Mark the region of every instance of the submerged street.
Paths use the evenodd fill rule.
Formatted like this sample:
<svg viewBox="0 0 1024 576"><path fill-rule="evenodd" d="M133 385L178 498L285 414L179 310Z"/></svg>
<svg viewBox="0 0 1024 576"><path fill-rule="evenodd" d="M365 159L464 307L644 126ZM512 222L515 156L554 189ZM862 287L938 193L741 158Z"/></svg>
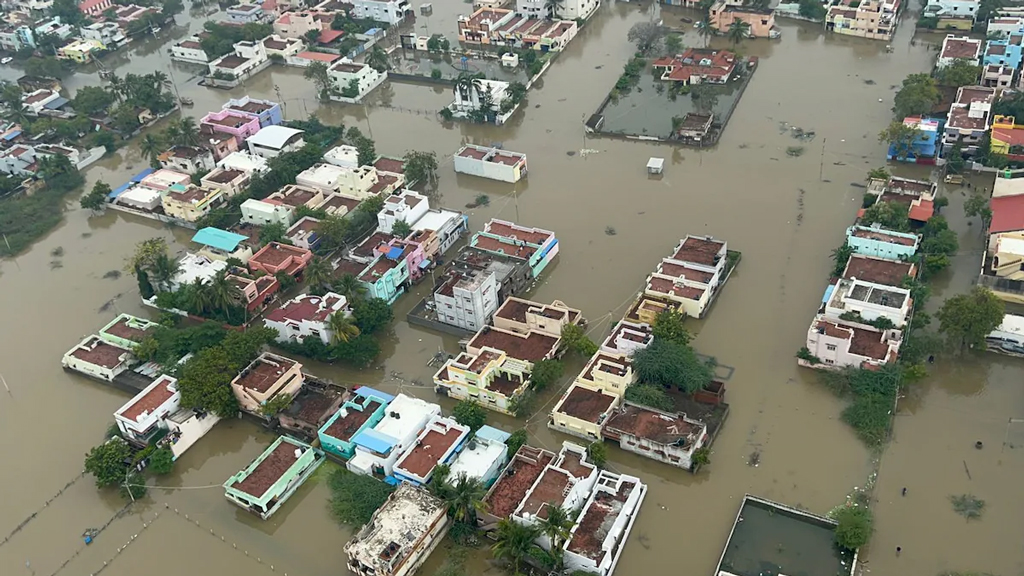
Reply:
<svg viewBox="0 0 1024 576"><path fill-rule="evenodd" d="M122 75L171 68L180 94L194 100L196 117L244 94L281 102L288 120L315 114L325 123L357 126L375 140L377 153L399 156L410 150L434 151L440 160L439 205L459 210L481 193L490 196L490 205L467 210L471 232L493 217L555 231L562 248L529 298L545 303L557 299L584 312L592 339L603 339L653 268L687 234L714 235L744 256L705 320L688 322L697 350L734 369L727 383L728 420L715 441L710 464L695 475L609 446L609 469L642 477L650 490L617 569L621 575L712 574L741 501L747 492L823 515L868 481L878 462L874 537L860 560L873 573L932 575L950 569L1008 575L1024 572L1018 527L1024 512L1024 424L1007 424L1024 416L1024 362L994 355L938 360L900 403L893 439L879 455L871 453L838 416L845 405L794 360L824 292L834 249L857 214L867 170L886 164L876 134L890 122L893 91L906 75L930 70L941 35L914 36L914 14L906 14L889 53L883 42L828 35L816 24L779 19L781 40L747 40L739 50L761 62L716 148L700 150L585 136L582 123L599 106L635 49L625 38L631 25L658 16L671 24L690 12L611 1L603 6L527 96L526 105L505 126L441 125L434 112L452 100L449 88L389 82L366 107L317 103L312 84L296 69L274 66L230 92L199 87L189 67L170 63L166 48L188 33L181 25L116 55L106 65ZM182 252L194 232L109 210L99 217L81 209L72 193L61 226L16 258L0 261L0 369L11 393L0 393L0 433L7 465L0 467L0 540L30 519L0 546L0 574L168 575L182 573L334 575L344 570L343 544L351 535L330 517L324 468L265 523L225 501L222 483L266 448L274 436L245 419L222 422L177 462L174 473L124 516L114 517L124 504L115 491L97 491L90 476L79 477L84 453L100 440L127 395L59 368L65 350L121 312L146 316L133 277L108 278L142 240L160 235ZM449 411L455 402L434 394L428 360L437 350L458 351L458 339L409 325L404 316L430 288L428 281L396 303L394 328L376 368L360 372L303 361L308 372L350 386L362 385L429 398ZM960 253L933 285L931 308L974 284L985 240L963 215L961 189L955 188L943 212L959 235ZM462 143L496 144L529 155L529 178L518 186L454 175L450 157ZM568 437L547 429L548 412L583 364L572 359L560 386L545 390L528 422L531 443L556 451ZM147 165L134 142L86 170L86 191L99 179L115 188ZM436 1L428 29L454 36L455 15L470 11L469 3ZM948 496L970 492L987 501L985 516L969 523L952 511ZM499 574L485 548L468 565L472 574ZM68 90L101 83L95 71L66 78ZM666 158L664 176L649 179L644 166L652 155ZM512 431L524 422L489 412L489 424ZM928 179L925 167L890 166L896 175ZM431 575L444 558L438 551L418 573ZM817 134L811 141L793 139L790 125ZM81 533L110 525L87 547ZM692 47L702 42L690 28L683 42ZM991 175L978 175L975 184L991 187ZM14 79L20 71L6 67L0 78ZM786 155L792 145L806 148L801 156ZM205 18L194 18L189 29L196 32Z"/></svg>

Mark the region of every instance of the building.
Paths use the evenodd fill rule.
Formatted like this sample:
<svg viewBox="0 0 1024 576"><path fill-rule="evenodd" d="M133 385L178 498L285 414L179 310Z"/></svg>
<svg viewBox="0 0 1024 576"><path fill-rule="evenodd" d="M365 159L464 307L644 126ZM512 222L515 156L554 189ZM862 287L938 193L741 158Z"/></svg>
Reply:
<svg viewBox="0 0 1024 576"><path fill-rule="evenodd" d="M412 7L409 0L352 0L349 15L355 18L368 19L395 25L403 21L406 15L412 14Z"/></svg>
<svg viewBox="0 0 1024 576"><path fill-rule="evenodd" d="M812 359L800 358L798 361L800 365L813 368L836 368L851 367L871 369L896 361L902 339L902 332L897 329L878 329L866 323L831 319L817 315L808 330L806 346Z"/></svg>
<svg viewBox="0 0 1024 576"><path fill-rule="evenodd" d="M886 159L927 165L934 165L939 154L940 136L943 124L940 120L913 116L904 119L903 124L914 128L918 132L918 136L906 149L894 142L889 144Z"/></svg>
<svg viewBox="0 0 1024 576"><path fill-rule="evenodd" d="M102 51L104 47L100 42L94 40L82 39L75 40L58 49L56 58L68 60L78 63L88 63Z"/></svg>
<svg viewBox="0 0 1024 576"><path fill-rule="evenodd" d="M113 0L85 0L78 3L79 10L84 14L88 16L98 16L108 9L114 6Z"/></svg>
<svg viewBox="0 0 1024 576"><path fill-rule="evenodd" d="M312 253L308 250L276 242L271 242L263 247L249 260L248 265L251 271L255 273L260 271L273 275L283 272L291 276L299 276L312 258Z"/></svg>
<svg viewBox="0 0 1024 576"><path fill-rule="evenodd" d="M439 321L470 331L476 331L487 325L497 308L499 300L498 283L495 273L489 270L452 270L445 274L440 284L433 293L433 306Z"/></svg>
<svg viewBox="0 0 1024 576"><path fill-rule="evenodd" d="M301 388L304 382L301 364L288 358L267 352L265 352L254 360L232 380L231 387L239 403L241 409L252 414L261 415L261 407L280 396L294 397Z"/></svg>
<svg viewBox="0 0 1024 576"><path fill-rule="evenodd" d="M64 355L62 359L62 366L66 369L73 370L94 378L110 382L117 376L129 369L134 360L130 350L112 344L95 335L90 335Z"/></svg>
<svg viewBox="0 0 1024 576"><path fill-rule="evenodd" d="M315 62L321 62L328 66L342 57L338 54L318 52L308 51L304 51L286 59L288 64L302 68L308 67Z"/></svg>
<svg viewBox="0 0 1024 576"><path fill-rule="evenodd" d="M271 125L260 129L257 133L245 139L250 153L265 158L271 158L300 149L306 144L303 138L304 131L279 125Z"/></svg>
<svg viewBox="0 0 1024 576"><path fill-rule="evenodd" d="M619 404L620 398L598 387L592 387L580 381L575 381L563 395L552 411L549 426L564 433L584 438L593 441L602 439L601 431L605 421Z"/></svg>
<svg viewBox="0 0 1024 576"><path fill-rule="evenodd" d="M594 573L600 576L611 576L620 557L647 492L647 487L637 477L616 474L608 471L600 471L594 489L583 508L564 546L563 560L567 568Z"/></svg>
<svg viewBox="0 0 1024 576"><path fill-rule="evenodd" d="M357 446L351 440L356 436L368 428L372 428L384 418L388 404L394 400L394 396L364 386L355 390L354 396L345 402L341 407L319 430L317 434L322 448L327 452L341 458L348 459L354 455Z"/></svg>
<svg viewBox="0 0 1024 576"><path fill-rule="evenodd" d="M395 222L402 221L410 226L429 211L429 202L427 197L408 189L404 189L399 192L391 194L385 199L384 208L377 214L378 224L378 230L391 235Z"/></svg>
<svg viewBox="0 0 1024 576"><path fill-rule="evenodd" d="M413 224L414 234L409 236L406 240L417 241L425 236L432 236L437 250L424 249L427 257L433 259L435 255L444 255L468 230L468 218L464 213L443 209L431 209Z"/></svg>
<svg viewBox="0 0 1024 576"><path fill-rule="evenodd" d="M718 0L709 9L709 21L711 28L725 34L735 20L741 20L749 25L748 36L752 38L777 38L781 35L775 24L774 13L773 9L762 9L727 0Z"/></svg>
<svg viewBox="0 0 1024 576"><path fill-rule="evenodd" d="M247 312L250 313L266 305L274 294L280 289L280 282L273 276L267 275L256 277L239 272L239 273L226 275L226 279L233 283L242 295L242 299Z"/></svg>
<svg viewBox="0 0 1024 576"><path fill-rule="evenodd" d="M901 4L900 0L867 0L859 2L855 0L843 0L828 8L825 21L826 30L832 31L838 34L850 35L871 39L888 41L892 39L898 22L897 15Z"/></svg>
<svg viewBox="0 0 1024 576"><path fill-rule="evenodd" d="M458 32L458 42L466 43L490 44L497 35L498 30L511 22L516 15L513 10L496 8L497 9L479 8L468 17L460 15L457 22Z"/></svg>
<svg viewBox="0 0 1024 576"><path fill-rule="evenodd" d="M508 449L506 443L511 434L484 424L475 432L452 462L449 469L449 478L456 479L463 474L468 478L478 480L485 487L489 488L498 477L508 460Z"/></svg>
<svg viewBox="0 0 1024 576"><path fill-rule="evenodd" d="M211 150L199 147L192 147L174 146L159 156L160 164L163 168L189 174L193 174L212 170L216 164Z"/></svg>
<svg viewBox="0 0 1024 576"><path fill-rule="evenodd" d="M214 129L213 125L205 124L200 124L200 145L211 151L215 161L220 161L238 150L238 141L232 134Z"/></svg>
<svg viewBox="0 0 1024 576"><path fill-rule="evenodd" d="M98 42L103 49L110 51L115 50L127 44L128 39L117 24L113 22L97 22L80 28L80 32L82 39Z"/></svg>
<svg viewBox="0 0 1024 576"><path fill-rule="evenodd" d="M467 144L458 151L453 158L454 169L458 173L466 174L513 183L525 177L527 172L527 162L525 154L480 146Z"/></svg>
<svg viewBox="0 0 1024 576"><path fill-rule="evenodd" d="M638 405L627 401L617 408L604 425L602 432L605 439L617 441L621 449L688 470L693 469L693 454L709 442L707 426L702 422L688 418L684 413L673 414Z"/></svg>
<svg viewBox="0 0 1024 576"><path fill-rule="evenodd" d="M305 50L305 46L302 40L295 38L282 37L274 34L260 40L270 60L281 59L286 62Z"/></svg>
<svg viewBox="0 0 1024 576"><path fill-rule="evenodd" d="M1009 282L1019 282L1024 280L1024 270L1021 269L1024 262L1024 238L1020 232L1009 232L1007 233L993 234L990 239L983 270L983 275L989 276L1010 286Z"/></svg>
<svg viewBox="0 0 1024 576"><path fill-rule="evenodd" d="M167 375L161 375L114 413L115 422L123 438L133 444L143 448L158 441L162 445L169 446L175 459L182 454L220 420L216 415L180 408L181 394L177 387L177 379Z"/></svg>
<svg viewBox="0 0 1024 576"><path fill-rule="evenodd" d="M431 481L433 472L438 465L451 463L462 448L470 433L469 427L460 424L451 418L434 416L420 433L415 442L408 447L395 464L393 471L394 477L398 480L420 486L426 485Z"/></svg>
<svg viewBox="0 0 1024 576"><path fill-rule="evenodd" d="M213 80L224 79L231 81L243 80L252 74L261 70L269 64L269 57L262 42L243 41L234 44L234 51L212 61L208 65L209 73Z"/></svg>
<svg viewBox="0 0 1024 576"><path fill-rule="evenodd" d="M354 146L342 144L334 147L324 153L323 160L328 163L339 167L351 169L358 168L359 164L358 159L358 151Z"/></svg>
<svg viewBox="0 0 1024 576"><path fill-rule="evenodd" d="M308 441L316 441L318 430L339 410L349 393L344 388L339 389L329 385L312 385L308 382L287 407L276 414L277 420L281 428L294 434Z"/></svg>
<svg viewBox="0 0 1024 576"><path fill-rule="evenodd" d="M178 272L170 283L169 290L177 290L183 286L194 283L198 279L208 281L215 277L218 272L226 270L228 266L224 260L213 259L201 254L187 253L178 261Z"/></svg>
<svg viewBox="0 0 1024 576"><path fill-rule="evenodd" d="M512 516L549 463L555 460L555 453L527 445L523 445L512 457L505 469L484 497L485 510L478 513L478 523L486 530L493 530L499 521Z"/></svg>
<svg viewBox="0 0 1024 576"><path fill-rule="evenodd" d="M1012 161L1019 161L1024 160L1024 126L1016 125L1014 117L996 115L993 120L992 128L990 134L990 152L1007 156ZM997 196L1000 185L1003 181L1009 181L1009 179L997 178L993 191L993 196Z"/></svg>
<svg viewBox="0 0 1024 576"><path fill-rule="evenodd" d="M954 34L948 34L943 41L936 64L936 69L941 69L950 65L959 60L964 60L973 65L977 65L980 56L982 52L982 40L975 39L965 36L958 36Z"/></svg>
<svg viewBox="0 0 1024 576"><path fill-rule="evenodd" d="M208 65L210 61L209 57L203 49L201 45L202 38L197 35L193 35L177 42L171 46L171 59L175 60L204 65Z"/></svg>
<svg viewBox="0 0 1024 576"><path fill-rule="evenodd" d="M828 287L820 312L830 319L847 319L845 317L853 316L865 324L878 321L882 318L887 319L895 328L902 328L909 318L913 302L908 289L869 282L858 279L851 280L839 279L837 283Z"/></svg>
<svg viewBox="0 0 1024 576"><path fill-rule="evenodd" d="M918 235L909 233L897 232L884 229L878 224L873 224L869 226L855 225L848 228L846 233L847 239L846 243L858 254L892 260L905 260L916 254L920 239Z"/></svg>
<svg viewBox="0 0 1024 576"><path fill-rule="evenodd" d="M325 194L319 189L311 188L299 185L289 184L267 197L263 202L277 203L294 208L298 208L303 206L309 208L316 208L323 204L325 200Z"/></svg>
<svg viewBox="0 0 1024 576"><path fill-rule="evenodd" d="M285 226L289 226L294 218L294 209L290 206L277 201L258 200L254 199L249 199L242 203L240 207L242 215L241 222L261 226L274 223L279 223Z"/></svg>
<svg viewBox="0 0 1024 576"><path fill-rule="evenodd" d="M467 343L466 350L471 354L479 354L487 348L504 352L511 358L525 362L531 369L533 364L542 360L554 358L558 353L560 341L560 337L532 330L526 334L522 334L494 327L485 326Z"/></svg>
<svg viewBox="0 0 1024 576"><path fill-rule="evenodd" d="M657 270L648 277L644 293L678 303L681 310L693 318L701 318L710 306L724 282L728 263L727 244L710 236L702 237L687 235L676 247L672 256L664 259L659 264Z"/></svg>
<svg viewBox="0 0 1024 576"><path fill-rule="evenodd" d="M1013 87L1013 80L1015 73L1015 69L1001 65L987 65L982 69L981 85L985 87L1007 89Z"/></svg>
<svg viewBox="0 0 1024 576"><path fill-rule="evenodd" d="M489 93L491 102L490 109L485 112L485 122L501 125L505 123L518 108L518 104L503 112L502 103L510 97L508 91L509 83L497 80L480 79L468 87L457 87L454 91L455 101L447 107L451 110L453 116L459 118L469 118L482 108L481 103L482 94Z"/></svg>
<svg viewBox="0 0 1024 576"><path fill-rule="evenodd" d="M1017 356L1024 355L1024 317L1013 314L1006 314L1001 324L986 337L987 350Z"/></svg>
<svg viewBox="0 0 1024 576"><path fill-rule="evenodd" d="M391 304L404 293L410 277L410 272L407 255L414 249L410 246L395 246L389 245L386 253L378 256L374 261L369 264L357 278L367 289L367 295L372 298L380 298Z"/></svg>
<svg viewBox="0 0 1024 576"><path fill-rule="evenodd" d="M891 177L886 180L880 179L870 179L867 194L876 196L876 202L894 203L907 205L908 217L911 222L922 225L926 223L935 213L934 199L938 184L925 180L915 180L895 177ZM867 209L863 209L858 212L858 219L863 219ZM874 222L862 222L866 224L874 224Z"/></svg>
<svg viewBox="0 0 1024 576"><path fill-rule="evenodd" d="M555 337L560 337L562 330L567 324L581 324L583 319L580 310L568 307L563 301L556 300L550 305L527 300L516 297L508 297L495 312L493 319L493 327L521 334L528 334L533 331Z"/></svg>
<svg viewBox="0 0 1024 576"><path fill-rule="evenodd" d="M296 184L321 191L325 194L338 193L360 201L372 195L371 191L378 180L378 175L372 166L362 166L354 169L344 168L324 163L319 163L297 175Z"/></svg>
<svg viewBox="0 0 1024 576"><path fill-rule="evenodd" d="M348 568L352 573L367 576L412 576L444 537L449 523L447 512L448 505L425 489L402 483L383 505L375 511L371 519L344 547L349 560Z"/></svg>
<svg viewBox="0 0 1024 576"><path fill-rule="evenodd" d="M103 340L118 347L132 350L148 336L148 331L157 327L157 323L144 319L122 313L98 331L98 336Z"/></svg>
<svg viewBox="0 0 1024 576"><path fill-rule="evenodd" d="M961 18L965 18L973 22L975 18L980 4L978 0L928 0L922 11L923 17L940 18L948 17Z"/></svg>
<svg viewBox="0 0 1024 576"><path fill-rule="evenodd" d="M463 353L447 361L434 376L435 386L450 397L462 400L469 400L489 409L508 414L512 414L515 400L528 389L531 363L512 358L503 351L493 348L486 348L477 353Z"/></svg>
<svg viewBox="0 0 1024 576"><path fill-rule="evenodd" d="M995 97L995 89L979 86L965 86L958 89L955 101L951 106L947 117L945 129L943 134L942 151L943 156L956 145L960 143L962 154L972 157L978 150L979 145L989 128L991 108Z"/></svg>
<svg viewBox="0 0 1024 576"><path fill-rule="evenodd" d="M542 519L547 517L549 507L558 507L568 511L574 511L582 508L592 491L599 474L597 467L587 461L587 452L585 448L569 442L563 442L563 446L556 458L546 465L534 483L529 488L510 518L519 524L538 526ZM544 534L538 538L538 542L545 550L550 550L552 544Z"/></svg>
<svg viewBox="0 0 1024 576"><path fill-rule="evenodd" d="M297 39L304 39L307 34L313 31L319 32L330 29L335 13L316 10L303 10L281 13L274 22L273 26L275 34L286 38Z"/></svg>
<svg viewBox="0 0 1024 576"><path fill-rule="evenodd" d="M211 227L206 227L201 229L192 237L192 241L203 246L199 253L212 259L219 260L237 259L244 264L250 259L253 253L247 243L249 239L247 236Z"/></svg>
<svg viewBox="0 0 1024 576"><path fill-rule="evenodd" d="M261 6L257 4L240 4L229 7L226 12L229 21L241 24L250 23L261 22L265 19L265 15Z"/></svg>
<svg viewBox="0 0 1024 576"><path fill-rule="evenodd" d="M332 292L328 292L322 296L304 294L297 296L264 316L264 326L278 330L277 341L282 342L294 342L301 343L306 337L315 337L325 344L334 344L335 335L330 325L330 317L338 312L345 316L350 315L346 297Z"/></svg>
<svg viewBox="0 0 1024 576"><path fill-rule="evenodd" d="M241 146L248 138L261 130L259 118L228 109L209 113L201 119L201 125L208 126L213 130L231 135L236 141L237 145Z"/></svg>
<svg viewBox="0 0 1024 576"><path fill-rule="evenodd" d="M1004 66L1014 71L1020 70L1024 53L1022 53L1022 44L1024 44L1024 27L1002 39L987 41L982 62L982 66Z"/></svg>
<svg viewBox="0 0 1024 576"><path fill-rule="evenodd" d="M588 19L600 6L600 0L568 0L558 6L552 15L542 0L516 0L516 13L532 19L542 19L551 17L569 20Z"/></svg>
<svg viewBox="0 0 1024 576"><path fill-rule="evenodd" d="M323 453L300 441L281 435L274 443L243 470L235 474L224 483L225 494L228 500L266 520L278 510L290 497L315 471L323 461Z"/></svg>
<svg viewBox="0 0 1024 576"><path fill-rule="evenodd" d="M998 16L990 19L987 23L986 36L994 38L997 37L1006 37L1013 33L1017 32L1024 28L1024 17L1014 17Z"/></svg>
<svg viewBox="0 0 1024 576"><path fill-rule="evenodd" d="M854 253L849 259L841 277L850 280L858 279L878 284L893 286L901 286L906 278L916 278L917 272L917 267L915 263L906 261L896 261L862 255Z"/></svg>
<svg viewBox="0 0 1024 576"><path fill-rule="evenodd" d="M243 115L258 118L261 128L282 124L283 120L281 108L279 104L271 101L252 98L247 95L237 99L233 98L228 100L222 107L223 110L229 110Z"/></svg>
<svg viewBox="0 0 1024 576"><path fill-rule="evenodd" d="M653 69L661 71L660 80L665 81L671 81L683 86L705 83L714 84L726 84L731 78L736 68L736 55L732 52L725 50L713 50L689 48L679 55L662 57L655 60L652 64Z"/></svg>
<svg viewBox="0 0 1024 576"><path fill-rule="evenodd" d="M29 114L39 115L53 103L62 99L58 91L46 89L41 89L28 93L22 95L22 102L24 107Z"/></svg>
<svg viewBox="0 0 1024 576"><path fill-rule="evenodd" d="M382 476L392 476L396 462L409 446L413 445L417 437L431 419L440 415L440 406L402 394L398 394L388 405L385 416L371 428L365 428L352 437L351 441L355 446L355 454L346 464L347 469L358 474Z"/></svg>
<svg viewBox="0 0 1024 576"><path fill-rule="evenodd" d="M243 191L250 181L250 175L242 170L232 169L226 169L219 166L201 178L201 185L208 190L217 190L221 192L226 199L237 195Z"/></svg>
<svg viewBox="0 0 1024 576"><path fill-rule="evenodd" d="M387 71L380 72L363 63L355 63L345 57L329 66L328 75L331 80L333 88L344 98L354 101L359 101L367 94L387 79Z"/></svg>
<svg viewBox="0 0 1024 576"><path fill-rule="evenodd" d="M519 258L527 261L534 277L538 276L556 256L559 248L558 241L553 232L537 228L524 227L511 222L493 219L484 226L483 231L475 234L469 245L484 251Z"/></svg>
<svg viewBox="0 0 1024 576"><path fill-rule="evenodd" d="M221 190L201 188L190 184L186 185L176 184L166 190L162 197L161 202L165 215L189 222L195 222L208 213L220 200L223 194Z"/></svg>
<svg viewBox="0 0 1024 576"><path fill-rule="evenodd" d="M321 238L318 233L321 220L310 216L306 216L295 222L286 232L286 236L295 246L313 251L319 247Z"/></svg>

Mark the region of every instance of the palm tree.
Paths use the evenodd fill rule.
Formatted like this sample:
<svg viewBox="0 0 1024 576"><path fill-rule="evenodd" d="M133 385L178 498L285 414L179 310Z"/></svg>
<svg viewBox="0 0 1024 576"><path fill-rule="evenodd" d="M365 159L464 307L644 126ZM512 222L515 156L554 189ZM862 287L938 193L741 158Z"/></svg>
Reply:
<svg viewBox="0 0 1024 576"><path fill-rule="evenodd" d="M158 87L170 86L168 75L158 70L153 72L149 75L155 82Z"/></svg>
<svg viewBox="0 0 1024 576"><path fill-rule="evenodd" d="M209 285L208 290L211 308L215 310L220 310L224 312L226 317L230 318L230 311L233 306L237 305L241 299L240 291L236 285L226 278L226 271L222 270L217 272Z"/></svg>
<svg viewBox="0 0 1024 576"><path fill-rule="evenodd" d="M562 545L568 538L574 522L570 513L565 509L552 502L548 504L546 508L547 516L540 519L539 527L542 534L546 536L550 543L550 552L556 563L556 567L560 567L562 559Z"/></svg>
<svg viewBox="0 0 1024 576"><path fill-rule="evenodd" d="M510 562L515 575L521 574L520 567L523 561L530 553L533 548L537 547L534 541L540 534L540 529L534 526L527 526L506 518L499 521L497 529L496 542L492 547L492 551L495 557Z"/></svg>
<svg viewBox="0 0 1024 576"><path fill-rule="evenodd" d="M160 136L153 133L149 133L144 136L140 142L140 152L144 157L148 157L152 167L157 168L160 166L158 157L164 150L165 145Z"/></svg>
<svg viewBox="0 0 1024 576"><path fill-rule="evenodd" d="M178 146L178 143L181 139L181 131L178 122L171 122L164 131L163 136L164 140L171 146Z"/></svg>
<svg viewBox="0 0 1024 576"><path fill-rule="evenodd" d="M463 71L457 78L453 89L456 93L462 95L462 99L472 101L473 99L472 95L474 92L479 93L482 89L483 85L480 79Z"/></svg>
<svg viewBox="0 0 1024 576"><path fill-rule="evenodd" d="M703 19L697 23L697 28L699 36L704 40L704 47L706 48L710 42L710 38L714 35L715 31L707 19Z"/></svg>
<svg viewBox="0 0 1024 576"><path fill-rule="evenodd" d="M188 285L189 290L186 293L185 305L189 312L199 314L203 314L210 309L212 300L209 287L203 278L197 277L192 283Z"/></svg>
<svg viewBox="0 0 1024 576"><path fill-rule="evenodd" d="M367 288L352 274L344 274L332 283L332 287L335 292L344 296L350 303L363 298L367 292Z"/></svg>
<svg viewBox="0 0 1024 576"><path fill-rule="evenodd" d="M327 323L327 327L330 332L333 343L348 342L360 334L360 330L354 323L351 317L343 311L337 311L328 317Z"/></svg>
<svg viewBox="0 0 1024 576"><path fill-rule="evenodd" d="M181 146L198 146L199 142L199 129L195 122L194 118L187 116L180 119L177 123L177 132L178 140L173 144Z"/></svg>
<svg viewBox="0 0 1024 576"><path fill-rule="evenodd" d="M10 106L6 115L8 119L24 127L29 122L28 109L21 103L19 102Z"/></svg>
<svg viewBox="0 0 1024 576"><path fill-rule="evenodd" d="M179 273L179 264L165 252L157 255L152 262L147 271L151 278L160 289L165 291L169 290L172 279Z"/></svg>
<svg viewBox="0 0 1024 576"><path fill-rule="evenodd" d="M729 27L727 34L730 41L734 46L738 46L742 41L748 37L750 29L750 24L738 18L735 18Z"/></svg>
<svg viewBox="0 0 1024 576"><path fill-rule="evenodd" d="M551 19L559 18L559 13L562 8L564 4L564 0L545 0L544 6L548 13L548 18Z"/></svg>
<svg viewBox="0 0 1024 576"><path fill-rule="evenodd" d="M108 89L114 97L119 103L123 101L124 97L124 91L125 85L124 81L115 74L112 73L108 79L110 85Z"/></svg>
<svg viewBox="0 0 1024 576"><path fill-rule="evenodd" d="M371 49L369 54L365 57L365 63L376 71L381 72L388 71L391 67L390 59L387 53L379 44L375 44Z"/></svg>
<svg viewBox="0 0 1024 576"><path fill-rule="evenodd" d="M333 271L329 263L325 259L315 256L309 262L305 268L304 275L310 288L316 290L320 290L329 284Z"/></svg>
<svg viewBox="0 0 1024 576"><path fill-rule="evenodd" d="M445 498L450 513L455 521L461 522L471 525L475 525L477 512L486 510L486 506L483 501L486 494L486 489L478 479L470 477L463 473L458 475L454 483L446 482L447 487L444 491Z"/></svg>

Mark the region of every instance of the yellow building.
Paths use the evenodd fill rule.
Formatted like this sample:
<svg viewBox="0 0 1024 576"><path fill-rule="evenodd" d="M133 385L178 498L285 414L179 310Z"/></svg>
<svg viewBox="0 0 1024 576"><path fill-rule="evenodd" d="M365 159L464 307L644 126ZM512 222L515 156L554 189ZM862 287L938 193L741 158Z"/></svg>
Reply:
<svg viewBox="0 0 1024 576"><path fill-rule="evenodd" d="M221 197L223 193L219 190L210 190L192 185L175 184L168 188L162 197L162 205L166 215L190 222L195 222L200 218L208 213Z"/></svg>
<svg viewBox="0 0 1024 576"><path fill-rule="evenodd" d="M592 387L578 380L566 392L559 401L551 415L550 427L564 433L592 440L602 440L601 430L603 424L620 402L620 398L607 392L600 388Z"/></svg>
<svg viewBox="0 0 1024 576"><path fill-rule="evenodd" d="M103 46L100 42L93 40L76 40L59 49L56 58L70 60L79 63L86 63L91 61L96 53L103 50Z"/></svg>
<svg viewBox="0 0 1024 576"><path fill-rule="evenodd" d="M463 353L447 362L434 376L435 384L445 390L450 397L475 402L486 408L507 414L512 413L513 400L528 388L531 363L510 358L502 351L487 347L483 349L477 354Z"/></svg>
<svg viewBox="0 0 1024 576"><path fill-rule="evenodd" d="M992 127L990 138L990 146L991 152L1004 155L1009 155L1013 152L1020 154L1020 148L1024 147L1024 125L1016 125L1014 116L1002 116L998 115L994 117Z"/></svg>

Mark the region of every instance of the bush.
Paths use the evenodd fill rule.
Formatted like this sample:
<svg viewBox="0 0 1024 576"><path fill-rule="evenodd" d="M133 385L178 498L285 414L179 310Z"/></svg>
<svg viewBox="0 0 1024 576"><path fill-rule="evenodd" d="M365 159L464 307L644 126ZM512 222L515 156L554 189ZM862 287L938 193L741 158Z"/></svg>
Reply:
<svg viewBox="0 0 1024 576"><path fill-rule="evenodd" d="M595 465L600 468L603 468L607 461L607 446L601 441L596 441L587 446L587 451L588 459Z"/></svg>
<svg viewBox="0 0 1024 576"><path fill-rule="evenodd" d="M395 488L370 476L354 474L343 468L338 468L331 473L328 482L328 486L331 491L330 504L331 513L339 523L356 527L361 526L369 522L374 512L382 506Z"/></svg>
<svg viewBox="0 0 1024 576"><path fill-rule="evenodd" d="M662 388L649 384L634 384L626 389L625 395L625 399L630 402L659 410L670 412L675 410L674 402Z"/></svg>
<svg viewBox="0 0 1024 576"><path fill-rule="evenodd" d="M165 446L154 451L150 457L148 467L154 474L163 475L170 473L174 465L174 457L171 449Z"/></svg>
<svg viewBox="0 0 1024 576"><path fill-rule="evenodd" d="M562 363L556 360L542 360L535 363L530 378L533 389L540 391L547 387L548 385L557 381L562 377L564 371L564 367Z"/></svg>
<svg viewBox="0 0 1024 576"><path fill-rule="evenodd" d="M431 71L430 75L432 79L436 80L440 80L442 78L442 74L441 70L437 68L433 68Z"/></svg>
<svg viewBox="0 0 1024 576"><path fill-rule="evenodd" d="M513 432L506 441L505 443L508 449L508 454L510 458L527 442L528 438L527 431L524 429L520 429Z"/></svg>
<svg viewBox="0 0 1024 576"><path fill-rule="evenodd" d="M866 506L850 506L841 507L834 515L834 519L838 524L835 532L836 544L850 550L856 550L868 543L873 529L873 517L871 512Z"/></svg>
<svg viewBox="0 0 1024 576"><path fill-rule="evenodd" d="M453 418L459 423L470 428L471 432L475 432L486 423L487 417L486 409L474 402L467 400L462 400L454 408L452 412Z"/></svg>

